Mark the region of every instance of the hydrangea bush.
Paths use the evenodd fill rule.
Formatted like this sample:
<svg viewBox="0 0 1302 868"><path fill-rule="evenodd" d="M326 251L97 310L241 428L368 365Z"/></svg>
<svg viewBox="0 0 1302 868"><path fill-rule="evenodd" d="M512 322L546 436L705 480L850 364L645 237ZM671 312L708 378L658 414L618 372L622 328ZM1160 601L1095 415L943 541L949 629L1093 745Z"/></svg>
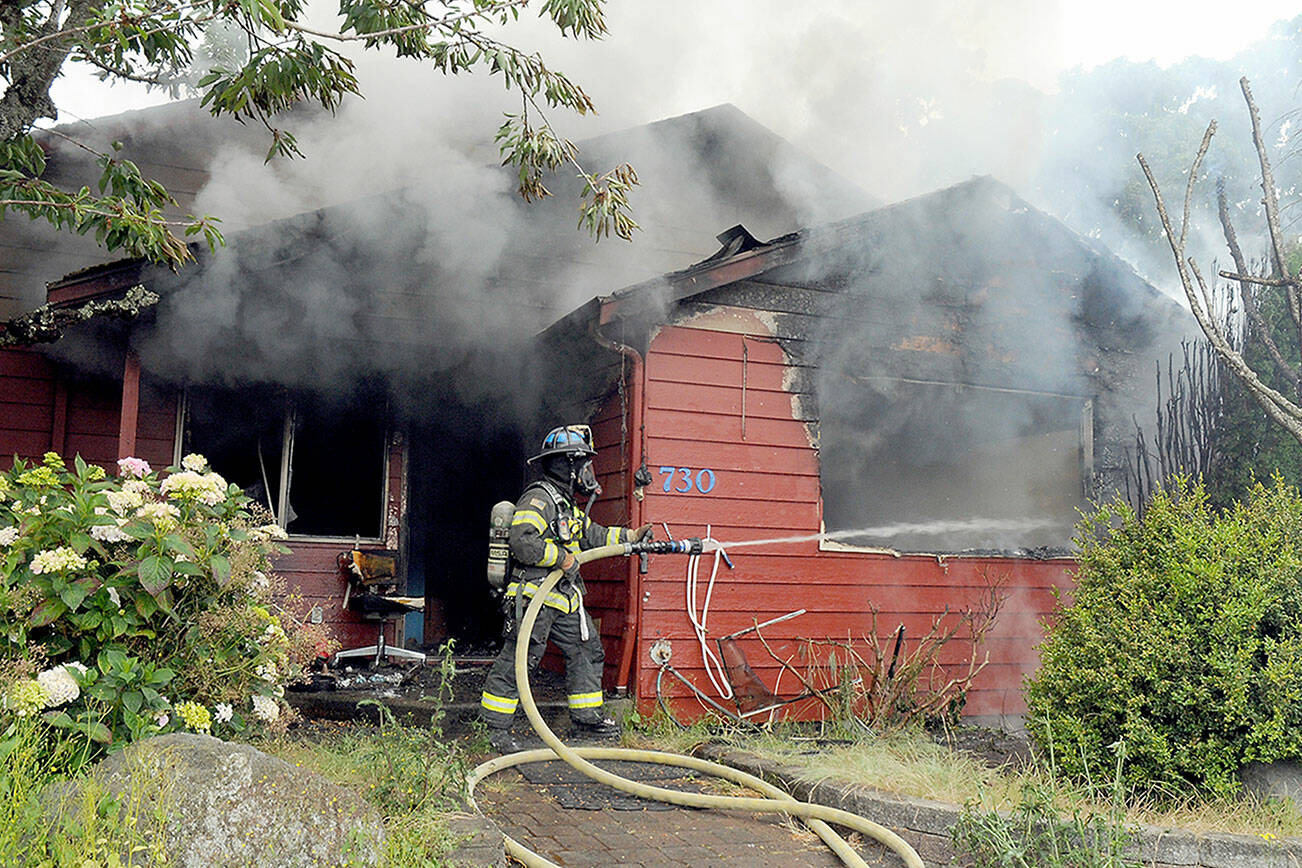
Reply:
<svg viewBox="0 0 1302 868"><path fill-rule="evenodd" d="M282 718L284 684L321 650L323 639L275 603L268 558L282 548L283 531L195 454L160 476L138 457L120 460L116 478L77 457L70 470L56 453L47 453L39 465L16 460L9 473L0 473L0 718L40 714L52 726L81 734L106 747L160 732L184 730L221 735L253 726L275 726Z"/></svg>

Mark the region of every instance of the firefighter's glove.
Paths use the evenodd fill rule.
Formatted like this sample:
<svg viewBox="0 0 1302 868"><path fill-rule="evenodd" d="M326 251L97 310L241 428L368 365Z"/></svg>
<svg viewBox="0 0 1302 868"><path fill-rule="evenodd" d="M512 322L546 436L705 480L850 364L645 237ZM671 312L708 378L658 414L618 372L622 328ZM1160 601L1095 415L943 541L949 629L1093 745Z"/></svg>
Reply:
<svg viewBox="0 0 1302 868"><path fill-rule="evenodd" d="M572 581L577 579L579 575L579 565L573 553L567 551L561 561L558 565L565 578Z"/></svg>
<svg viewBox="0 0 1302 868"><path fill-rule="evenodd" d="M631 541L636 543L645 541L652 538L652 525L648 523L641 526L631 531Z"/></svg>

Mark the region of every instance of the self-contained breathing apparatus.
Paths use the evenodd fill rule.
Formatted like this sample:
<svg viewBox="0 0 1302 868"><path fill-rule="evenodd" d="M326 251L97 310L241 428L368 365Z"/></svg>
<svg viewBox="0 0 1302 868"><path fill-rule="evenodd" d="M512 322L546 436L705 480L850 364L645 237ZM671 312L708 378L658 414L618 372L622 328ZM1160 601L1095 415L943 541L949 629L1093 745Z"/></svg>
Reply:
<svg viewBox="0 0 1302 868"><path fill-rule="evenodd" d="M540 452L528 459L528 463L542 462L545 477L529 486L543 490L554 505L556 515L550 529L563 546L582 535L584 529L566 506L572 494L588 495L588 510L602 489L597 480L591 459L596 453L591 430L588 425L568 425L553 429L544 438ZM490 513L489 544L487 564L487 579L496 597L504 597L513 573L509 544L509 536L515 508L511 502L501 501L494 505ZM524 593L516 593L515 619L508 614L505 627L508 633L514 630L522 614Z"/></svg>
<svg viewBox="0 0 1302 868"><path fill-rule="evenodd" d="M508 501L500 501L492 507L490 514L489 543L487 565L487 580L496 597L505 593L510 567L509 532L516 505Z"/></svg>

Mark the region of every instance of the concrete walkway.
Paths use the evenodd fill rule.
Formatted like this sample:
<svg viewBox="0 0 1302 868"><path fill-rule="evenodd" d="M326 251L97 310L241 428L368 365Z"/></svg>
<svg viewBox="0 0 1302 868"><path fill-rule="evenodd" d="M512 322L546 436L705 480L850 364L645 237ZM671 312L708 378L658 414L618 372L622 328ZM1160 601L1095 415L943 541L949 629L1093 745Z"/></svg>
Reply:
<svg viewBox="0 0 1302 868"><path fill-rule="evenodd" d="M566 868L609 868L625 866L708 868L712 866L779 866L833 868L842 864L822 842L801 824L776 815L680 808L634 799L603 785L571 778L568 768L557 762L504 771L484 782L475 793L481 810L513 838ZM615 771L671 788L742 793L725 783L688 777L664 777L664 767L622 762ZM874 842L860 850L873 868L897 868L903 861ZM648 769L646 776L630 774L629 765Z"/></svg>

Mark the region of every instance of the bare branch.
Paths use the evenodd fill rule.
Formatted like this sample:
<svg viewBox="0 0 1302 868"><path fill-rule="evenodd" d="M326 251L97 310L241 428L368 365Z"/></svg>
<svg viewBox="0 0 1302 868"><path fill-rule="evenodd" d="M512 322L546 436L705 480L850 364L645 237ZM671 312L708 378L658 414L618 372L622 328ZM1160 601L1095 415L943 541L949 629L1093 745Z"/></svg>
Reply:
<svg viewBox="0 0 1302 868"><path fill-rule="evenodd" d="M1283 239L1279 223L1278 196L1262 133L1258 109L1252 96L1247 77L1242 77L1239 82L1250 113L1254 142L1258 155L1262 176L1263 204L1265 208L1275 266L1278 276L1287 277Z"/></svg>
<svg viewBox="0 0 1302 868"><path fill-rule="evenodd" d="M1194 186L1203 160L1209 147L1217 126L1215 120L1212 120L1204 134L1202 141L1191 166L1186 187L1180 237L1180 248L1184 248L1186 243L1188 226L1190 221L1190 211Z"/></svg>
<svg viewBox="0 0 1302 868"><path fill-rule="evenodd" d="M1218 212L1226 241L1237 270L1240 287L1240 297L1246 314L1266 348L1269 355L1280 374L1298 385L1300 372L1289 364L1279 349L1267 324L1261 314L1254 300L1251 288L1253 282L1242 277L1248 270L1246 260L1242 253L1230 217L1228 203L1223 184L1218 190ZM1236 278L1221 271L1221 277ZM1298 394L1297 386L1294 394Z"/></svg>
<svg viewBox="0 0 1302 868"><path fill-rule="evenodd" d="M1225 363L1240 379L1270 417L1302 443L1302 408L1263 382L1242 357L1230 344L1226 336L1212 319L1207 302L1209 291L1196 264L1186 256L1183 239L1174 233L1167 208L1159 186L1145 158L1140 153L1137 158L1153 193L1161 222L1176 261L1178 274L1194 317L1210 343ZM1194 165L1199 164L1216 126L1214 120L1204 138ZM1186 193L1186 214L1190 196Z"/></svg>
<svg viewBox="0 0 1302 868"><path fill-rule="evenodd" d="M1220 277L1245 283L1270 287L1285 287L1293 285L1296 281L1292 279L1272 277L1263 277L1245 273L1241 270L1238 272L1222 271L1217 272Z"/></svg>

